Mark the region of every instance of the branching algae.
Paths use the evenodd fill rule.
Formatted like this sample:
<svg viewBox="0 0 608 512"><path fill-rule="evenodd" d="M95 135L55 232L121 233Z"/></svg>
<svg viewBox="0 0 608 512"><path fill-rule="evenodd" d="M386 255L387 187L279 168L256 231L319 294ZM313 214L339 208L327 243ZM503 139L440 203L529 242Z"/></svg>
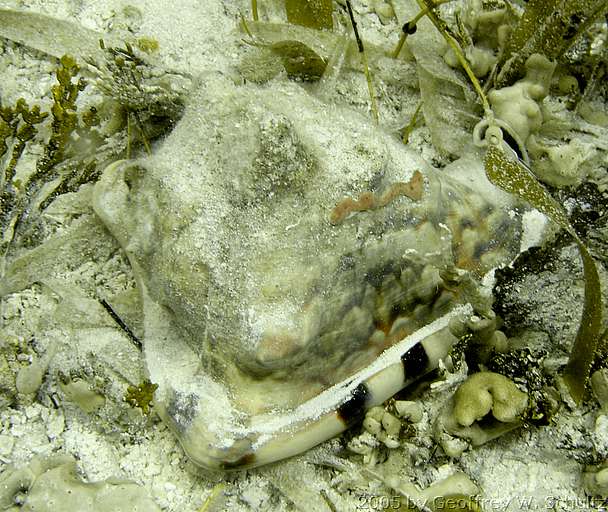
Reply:
<svg viewBox="0 0 608 512"><path fill-rule="evenodd" d="M23 99L18 100L14 108L5 106L1 108L0 130L3 141L0 147L0 158L5 154L11 154L3 172L0 189L2 194L2 214L3 236L0 254L3 262L10 245L27 209L31 209L35 200L43 185L55 177L55 167L64 157L65 149L71 134L77 126L76 101L79 92L86 86L86 82L81 78L74 82L72 81L79 69L74 60L66 55L61 60L56 72L58 84L52 87L53 97L51 131L48 141L44 144L44 154L37 160L35 171L31 172L23 179L16 179L16 166L25 149L26 143L32 141L38 132L36 125L40 125L49 115L48 111L42 113L37 105L30 108ZM12 145L10 152L7 143Z"/></svg>
<svg viewBox="0 0 608 512"><path fill-rule="evenodd" d="M142 144L149 149L149 142L166 132L181 115L183 108L180 89L169 84L162 78L145 76L147 64L137 56L128 43L124 49L111 47L107 48L101 43L101 54L86 59L96 75L95 87L106 95L104 102L78 111L79 94L88 84L74 56L62 55L55 73L57 83L51 87L52 104L49 112L42 112L38 105L30 106L20 98L13 107L4 105L0 109L0 163L2 170L0 177L0 222L2 226L2 238L0 246L0 277L4 272L5 261L12 247L17 253L21 246L35 245L44 235L36 232L40 214L57 195L77 190L83 184L95 181L108 163L122 156L129 156L133 149ZM17 166L28 144L41 147L42 154L36 158L35 168L16 176ZM85 154L92 148L92 157ZM130 128L134 123L138 130Z"/></svg>

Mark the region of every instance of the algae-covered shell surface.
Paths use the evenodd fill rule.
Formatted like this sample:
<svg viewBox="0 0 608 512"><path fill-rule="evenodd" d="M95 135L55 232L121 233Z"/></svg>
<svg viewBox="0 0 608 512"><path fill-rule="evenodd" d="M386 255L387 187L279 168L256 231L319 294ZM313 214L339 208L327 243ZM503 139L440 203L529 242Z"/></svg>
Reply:
<svg viewBox="0 0 608 512"><path fill-rule="evenodd" d="M480 279L495 267L509 263L521 251L522 210L485 180L480 159L475 154L441 173L360 114L343 107L325 104L296 83L282 81L266 85L236 84L232 78L211 73L192 92L184 118L149 158L112 163L94 189L94 209L129 257L143 301L145 361L152 381L159 385L154 403L193 460L209 468L247 467L262 464L300 452L340 432L366 408L386 400L409 381L437 363L454 339L445 328L450 317L471 301L470 292L446 275Z"/></svg>

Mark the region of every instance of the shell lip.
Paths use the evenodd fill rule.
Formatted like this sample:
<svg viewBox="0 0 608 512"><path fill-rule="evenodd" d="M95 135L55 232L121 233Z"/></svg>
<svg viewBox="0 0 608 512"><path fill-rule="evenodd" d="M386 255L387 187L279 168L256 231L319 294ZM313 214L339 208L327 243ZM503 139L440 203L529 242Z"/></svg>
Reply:
<svg viewBox="0 0 608 512"><path fill-rule="evenodd" d="M159 400L159 413L175 434L186 453L194 463L207 469L216 471L245 469L269 463L295 455L324 441L344 430L348 425L338 417L337 411L352 397L358 386L366 385L371 390L366 408L383 402L408 383L401 372L401 382L395 382L393 367L403 365L403 355L429 337L446 329L451 317L472 314L473 308L469 303L456 306L447 313L384 351L374 362L347 379L325 390L313 398L292 409L281 411L275 414L249 417L245 423L242 415L236 414L242 421L224 422L211 421L202 411L204 403L220 399L217 395L191 395L185 400L183 395L178 401L180 392L172 387L172 399ZM222 399L235 408L227 393Z"/></svg>

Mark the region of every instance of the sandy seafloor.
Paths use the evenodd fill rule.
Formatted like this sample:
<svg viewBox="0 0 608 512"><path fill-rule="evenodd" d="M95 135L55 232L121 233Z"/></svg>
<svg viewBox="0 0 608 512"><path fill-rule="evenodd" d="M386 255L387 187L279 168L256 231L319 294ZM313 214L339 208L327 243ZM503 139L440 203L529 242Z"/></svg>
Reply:
<svg viewBox="0 0 608 512"><path fill-rule="evenodd" d="M2 335L31 344L30 354L45 354L58 346L41 388L34 397L19 397L12 406L0 410L0 468L25 466L33 457L67 452L75 457L84 480L91 482L113 477L137 482L165 512L284 510L321 511L350 511L371 509L371 494L396 494L382 489L380 478L393 477L423 488L456 472L465 472L479 487L483 511L550 510L592 510L582 488L582 468L592 455L597 461L608 458L608 415L602 415L594 399L575 410L564 404L549 426L522 428L453 459L436 452L431 444L429 419L445 399L449 383L420 395L426 413L411 442L383 454L389 458L373 466L363 464L361 457L345 449L345 439L333 439L299 457L259 469L223 474L206 473L189 461L171 432L153 414L147 418L120 400L127 382L140 382L145 375L137 350L114 327L83 325L82 330L46 331L41 323L51 300L39 284L2 299ZM154 58L159 65L197 75L211 69L228 69L236 57L233 33L239 11L248 16L249 3L244 0L162 1L37 0L30 2L0 2L2 8L30 10L79 23L85 27L120 38L125 33L156 38L161 46ZM551 365L565 362L564 349L574 337L582 298L582 272L575 247L567 245L555 250L552 266L525 275L501 294L504 310L524 317L508 319L527 327L547 350L560 354L548 360ZM39 52L2 40L0 44L0 91L3 103L12 104L20 95L33 102L48 98L54 65ZM86 287L115 290L130 286L132 278L127 261L114 246L74 271ZM57 377L61 371L104 381L106 404L92 415L84 412L62 394ZM364 40L392 47L397 39L396 25L381 25L369 2L354 1ZM413 132L411 144L426 157L442 162L429 142L428 130L423 126ZM595 246L606 249L605 240ZM605 284L605 269L599 269ZM217 497L208 500L214 488Z"/></svg>

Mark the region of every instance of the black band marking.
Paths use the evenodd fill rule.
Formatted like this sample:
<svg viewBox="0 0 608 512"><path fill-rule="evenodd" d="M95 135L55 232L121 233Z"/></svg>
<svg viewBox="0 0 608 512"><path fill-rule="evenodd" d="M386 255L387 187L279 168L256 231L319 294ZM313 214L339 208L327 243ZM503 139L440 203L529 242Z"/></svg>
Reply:
<svg viewBox="0 0 608 512"><path fill-rule="evenodd" d="M360 383L355 389L351 397L340 406L337 411L338 417L349 427L356 423L363 417L370 393L365 383Z"/></svg>
<svg viewBox="0 0 608 512"><path fill-rule="evenodd" d="M405 379L406 381L420 376L426 372L430 362L426 351L420 342L418 343L400 357L404 368Z"/></svg>

